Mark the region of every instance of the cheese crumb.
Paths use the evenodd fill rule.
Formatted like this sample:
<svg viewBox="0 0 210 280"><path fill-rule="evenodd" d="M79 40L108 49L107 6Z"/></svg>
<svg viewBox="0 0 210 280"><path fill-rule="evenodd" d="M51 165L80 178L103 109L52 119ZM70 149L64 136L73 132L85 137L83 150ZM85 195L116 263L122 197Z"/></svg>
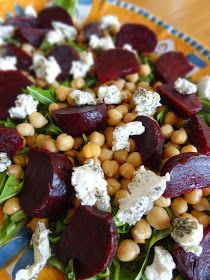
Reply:
<svg viewBox="0 0 210 280"><path fill-rule="evenodd" d="M14 33L15 29L13 26L9 25L0 25L0 46L5 44L6 43L5 41L11 37Z"/></svg>
<svg viewBox="0 0 210 280"><path fill-rule="evenodd" d="M164 192L166 188L166 184L170 179L169 172L164 176L158 176L153 172L144 168L144 166L142 166L134 173L134 177L128 185L128 189L131 195L127 198L119 199L119 210L117 214L118 219L123 223L127 223L130 225L135 225L135 223L141 219L143 215L150 211L153 206L153 202L158 199Z"/></svg>
<svg viewBox="0 0 210 280"><path fill-rule="evenodd" d="M115 128L115 129L113 132L113 137L112 150L115 151L121 150L125 148L126 149L129 151L130 145L129 141L129 137L135 135L140 135L145 132L145 128L140 121L134 121Z"/></svg>
<svg viewBox="0 0 210 280"><path fill-rule="evenodd" d="M143 115L144 116L152 117L155 114L158 107L161 106L160 100L161 100L160 96L157 92L149 91L143 88L138 88L135 92L133 96L133 99L135 106L136 104L135 111L137 114L137 116Z"/></svg>
<svg viewBox="0 0 210 280"><path fill-rule="evenodd" d="M99 87L98 92L98 98L100 102L104 102L106 104L120 104L123 100L123 96L120 91L115 85L110 85L112 86L103 86Z"/></svg>
<svg viewBox="0 0 210 280"><path fill-rule="evenodd" d="M115 46L111 37L112 36L108 36L101 38L99 38L99 37L95 35L91 35L90 38L89 42L89 46L94 49L97 49L106 50L115 48Z"/></svg>
<svg viewBox="0 0 210 280"><path fill-rule="evenodd" d="M210 76L206 76L202 78L201 78L198 83L198 92L199 96L206 98L209 100L210 100Z"/></svg>
<svg viewBox="0 0 210 280"><path fill-rule="evenodd" d="M74 76L73 77L74 79L82 77L82 78L86 77L87 74L90 70L94 63L93 56L91 52L84 52L80 53L80 60L78 61L74 61L72 62L72 66L70 70L70 74Z"/></svg>
<svg viewBox="0 0 210 280"><path fill-rule="evenodd" d="M10 160L5 152L0 152L0 173L5 171L8 167L9 166L11 165L11 161Z"/></svg>
<svg viewBox="0 0 210 280"><path fill-rule="evenodd" d="M189 81L183 78L179 78L175 81L174 86L175 90L182 94L192 94L197 92L197 86Z"/></svg>
<svg viewBox="0 0 210 280"><path fill-rule="evenodd" d="M95 105L97 104L94 93L92 93L84 91L78 90L74 90L74 91L70 93L71 98L74 99L75 103L79 106L86 105Z"/></svg>
<svg viewBox="0 0 210 280"><path fill-rule="evenodd" d="M3 71L12 70L16 70L17 58L13 56L8 56L4 57L0 57L0 70Z"/></svg>
<svg viewBox="0 0 210 280"><path fill-rule="evenodd" d="M145 271L145 275L147 279L148 280L171 280L173 277L173 269L175 269L176 265L174 262L172 257L170 253L165 249L161 246L155 246L154 250L155 252L153 262L152 264L146 267Z"/></svg>
<svg viewBox="0 0 210 280"><path fill-rule="evenodd" d="M91 206L95 205L98 209L106 211L110 209L110 198L107 193L107 183L104 178L104 174L102 168L96 162L90 161L82 166L74 167L72 175L71 182L74 187L76 193L76 197L80 200L82 205L87 205Z"/></svg>
<svg viewBox="0 0 210 280"><path fill-rule="evenodd" d="M68 25L58 21L54 21L53 23L52 21L52 25L54 29L54 30L49 31L46 36L46 40L51 44L55 44L66 40L75 40L75 39L77 35L77 31L75 27L71 26Z"/></svg>
<svg viewBox="0 0 210 280"><path fill-rule="evenodd" d="M100 23L101 28L104 29L114 28L119 29L120 25L120 23L117 17L112 15L106 15L102 17Z"/></svg>
<svg viewBox="0 0 210 280"><path fill-rule="evenodd" d="M37 13L33 6L32 5L28 5L24 10L25 17L26 16L33 17L37 17Z"/></svg>

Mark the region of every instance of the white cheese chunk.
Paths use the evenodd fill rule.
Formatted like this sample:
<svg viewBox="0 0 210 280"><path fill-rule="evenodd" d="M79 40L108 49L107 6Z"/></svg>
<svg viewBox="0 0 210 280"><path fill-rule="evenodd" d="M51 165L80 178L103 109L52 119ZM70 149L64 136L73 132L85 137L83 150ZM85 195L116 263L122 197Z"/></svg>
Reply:
<svg viewBox="0 0 210 280"><path fill-rule="evenodd" d="M124 49L134 53L136 56L137 53L135 49L133 49L133 47L129 44L125 44L123 45L123 49Z"/></svg>
<svg viewBox="0 0 210 280"><path fill-rule="evenodd" d="M130 196L128 198L120 199L119 202L119 210L117 214L118 219L122 222L131 225L135 225L135 223L141 219L144 214L151 210L154 201L158 199L164 192L166 188L166 183L170 180L170 176L168 173L164 176L158 176L153 172L144 168L144 166L141 166L138 171L135 172L133 178L128 186L128 191L130 192Z"/></svg>
<svg viewBox="0 0 210 280"><path fill-rule="evenodd" d="M15 106L10 108L9 110L9 114L11 118L13 118L24 119L26 116L31 114L32 113L37 111L38 101L33 99L33 98L31 95L21 94L19 95L18 95L15 102Z"/></svg>
<svg viewBox="0 0 210 280"><path fill-rule="evenodd" d="M80 53L80 60L78 61L74 61L72 62L72 66L70 70L70 74L72 74L74 79L82 77L82 78L86 77L87 74L90 70L93 65L94 62L92 53L90 52L84 52Z"/></svg>
<svg viewBox="0 0 210 280"><path fill-rule="evenodd" d="M102 169L99 164L92 162L94 161L90 161L82 166L74 167L72 175L71 182L74 187L76 193L76 197L80 200L82 205L87 205L91 206L96 205L96 207L102 210L106 211L110 209L110 198L107 193L107 183L104 178L104 174Z"/></svg>
<svg viewBox="0 0 210 280"><path fill-rule="evenodd" d="M199 246L199 245L203 238L203 225L199 224L197 220L193 220L188 218L178 217L173 221L171 232L171 236L185 251L193 253L197 255L198 257L202 252L202 246Z"/></svg>
<svg viewBox="0 0 210 280"><path fill-rule="evenodd" d="M138 88L135 92L133 96L133 100L135 105L135 111L137 114L137 116L143 115L144 116L152 117L155 114L158 107L161 106L160 100L161 100L160 96L157 92L149 91L145 89L141 88Z"/></svg>
<svg viewBox="0 0 210 280"><path fill-rule="evenodd" d="M192 94L197 92L197 86L189 81L183 78L179 78L175 81L174 86L175 90L182 94Z"/></svg>
<svg viewBox="0 0 210 280"><path fill-rule="evenodd" d="M77 35L77 31L75 27L71 26L68 25L58 21L53 21L52 24L54 30L49 31L46 36L46 40L51 44L55 44L66 40L75 40L75 39Z"/></svg>
<svg viewBox="0 0 210 280"><path fill-rule="evenodd" d="M33 235L32 236L32 242L34 250L34 264L28 266L24 269L19 270L16 274L16 276L15 280L35 280L41 270L45 265L47 261L50 257L51 253L48 236L50 231L46 229L44 223L39 222L35 231Z"/></svg>
<svg viewBox="0 0 210 280"><path fill-rule="evenodd" d="M126 149L129 151L130 145L129 141L129 137L135 135L140 135L145 132L145 128L140 121L134 121L115 128L115 129L113 132L113 137L112 150L115 151L121 150L125 148Z"/></svg>
<svg viewBox="0 0 210 280"><path fill-rule="evenodd" d="M101 28L104 29L114 28L119 29L120 25L120 23L117 17L113 15L106 15L102 17L100 23Z"/></svg>
<svg viewBox="0 0 210 280"><path fill-rule="evenodd" d="M37 78L41 78L46 80L48 83L52 83L56 81L56 77L61 73L61 69L54 57L49 57L48 59L43 56L39 54L35 54L33 57L33 64L32 68L35 71Z"/></svg>
<svg viewBox="0 0 210 280"><path fill-rule="evenodd" d="M171 280L173 277L173 268L174 270L176 266L171 255L167 250L160 246L155 246L154 250L155 252L153 262L152 264L146 267L145 271L145 275L147 279L148 280Z"/></svg>
<svg viewBox="0 0 210 280"><path fill-rule="evenodd" d="M115 46L111 37L112 36L108 36L101 38L99 38L99 37L95 35L91 35L90 38L89 42L89 46L94 49L97 49L106 50L115 48Z"/></svg>
<svg viewBox="0 0 210 280"><path fill-rule="evenodd" d="M0 172L4 172L8 167L9 166L11 165L11 161L10 160L5 152L0 152Z"/></svg>
<svg viewBox="0 0 210 280"><path fill-rule="evenodd" d="M36 17L37 16L37 12L36 11L32 5L28 5L24 10L24 15L27 16L32 17Z"/></svg>
<svg viewBox="0 0 210 280"><path fill-rule="evenodd" d="M209 100L210 100L210 76L206 76L202 78L201 78L198 83L198 92L199 96L206 98Z"/></svg>
<svg viewBox="0 0 210 280"><path fill-rule="evenodd" d="M98 90L98 98L100 102L107 104L120 104L123 100L124 99L122 94L118 88L117 86L113 85L109 86L100 86Z"/></svg>
<svg viewBox="0 0 210 280"><path fill-rule="evenodd" d="M11 70L16 70L17 58L13 56L8 56L4 57L0 57L0 70L4 71Z"/></svg>
<svg viewBox="0 0 210 280"><path fill-rule="evenodd" d="M5 44L6 43L5 41L11 37L14 33L15 29L13 26L9 25L0 25L0 46Z"/></svg>
<svg viewBox="0 0 210 280"><path fill-rule="evenodd" d="M92 93L84 91L78 90L74 90L74 91L70 93L71 98L74 99L75 103L79 106L86 105L95 105L97 104L94 93Z"/></svg>

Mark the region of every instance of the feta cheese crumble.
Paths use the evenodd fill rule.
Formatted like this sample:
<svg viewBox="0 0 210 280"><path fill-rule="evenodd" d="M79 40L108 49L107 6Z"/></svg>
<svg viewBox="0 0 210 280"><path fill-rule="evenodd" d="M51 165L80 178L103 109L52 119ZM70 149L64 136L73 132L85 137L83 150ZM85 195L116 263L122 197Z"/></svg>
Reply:
<svg viewBox="0 0 210 280"><path fill-rule="evenodd" d="M99 37L95 35L91 35L90 38L89 42L89 46L93 49L97 49L106 50L115 48L115 46L111 37L112 36L108 36L101 38L99 38Z"/></svg>
<svg viewBox="0 0 210 280"><path fill-rule="evenodd" d="M49 31L46 36L46 40L51 44L55 44L66 40L75 40L75 39L77 35L77 31L75 27L71 26L68 25L58 21L54 21L53 23L52 21L52 25L54 29L54 30Z"/></svg>
<svg viewBox="0 0 210 280"><path fill-rule="evenodd" d="M126 149L129 151L130 145L129 141L129 137L135 135L140 135L145 132L145 128L140 121L134 121L115 128L114 132L113 130L113 135L112 150L115 151L121 150L125 148Z"/></svg>
<svg viewBox="0 0 210 280"><path fill-rule="evenodd" d="M61 73L61 69L54 57L49 57L48 59L43 56L39 54L35 54L33 57L33 63L32 70L33 68L35 72L37 77L40 78L45 79L48 83L52 83L56 81L56 77Z"/></svg>
<svg viewBox="0 0 210 280"><path fill-rule="evenodd" d="M206 76L202 78L201 78L198 83L198 92L199 96L206 98L209 100L210 100L210 76Z"/></svg>
<svg viewBox="0 0 210 280"><path fill-rule="evenodd" d="M39 222L35 231L33 235L32 236L32 242L34 250L34 264L28 266L24 269L19 270L16 274L15 280L35 280L41 270L45 265L47 261L50 257L51 253L48 236L49 234L49 230L45 228L44 222L43 224Z"/></svg>
<svg viewBox="0 0 210 280"><path fill-rule="evenodd" d="M97 104L94 93L92 93L84 91L78 90L74 90L74 91L70 93L71 98L74 99L75 103L79 106L86 105L95 105Z"/></svg>
<svg viewBox="0 0 210 280"><path fill-rule="evenodd" d="M173 277L173 273L172 273L176 266L170 253L165 249L161 246L155 246L154 250L155 252L153 262L152 264L146 267L145 271L145 275L147 279L148 280L171 280Z"/></svg>
<svg viewBox="0 0 210 280"><path fill-rule="evenodd" d="M76 193L76 197L80 200L82 205L87 205L91 206L96 205L96 207L102 210L106 211L110 209L110 198L107 193L107 183L104 178L104 174L102 168L98 164L93 161L89 161L89 162L83 165L84 166L74 167L72 175L71 182L74 187Z"/></svg>
<svg viewBox="0 0 210 280"><path fill-rule="evenodd" d="M155 114L158 107L161 106L160 100L161 100L160 96L157 92L149 91L143 88L138 88L135 92L133 96L133 100L135 105L135 111L137 114L137 116L143 115L144 116L152 117Z"/></svg>
<svg viewBox="0 0 210 280"><path fill-rule="evenodd" d="M113 85L109 86L100 86L98 90L98 98L100 102L104 102L106 104L120 104L123 100L123 96L117 86Z"/></svg>
<svg viewBox="0 0 210 280"><path fill-rule="evenodd" d="M124 49L134 53L136 56L137 53L135 49L133 49L133 47L129 44L125 44L123 45L123 49Z"/></svg>
<svg viewBox="0 0 210 280"><path fill-rule="evenodd" d="M74 61L72 62L72 66L70 70L70 74L72 74L74 79L82 77L82 78L86 77L87 73L89 72L91 68L94 63L93 56L91 52L84 52L80 53L80 60L78 61Z"/></svg>
<svg viewBox="0 0 210 280"><path fill-rule="evenodd" d="M15 29L13 26L9 25L0 25L0 46L5 44L5 41L11 37L14 33Z"/></svg>
<svg viewBox="0 0 210 280"><path fill-rule="evenodd" d="M197 92L197 86L189 81L183 78L179 78L175 81L174 86L175 90L182 94L192 94Z"/></svg>
<svg viewBox="0 0 210 280"><path fill-rule="evenodd" d="M17 58L13 56L8 56L4 57L0 57L0 70L4 71L11 70L16 70Z"/></svg>
<svg viewBox="0 0 210 280"><path fill-rule="evenodd" d="M38 100L33 99L33 97L31 95L21 94L17 96L17 98L15 102L15 106L10 108L9 110L9 114L11 118L24 119L26 116L31 114L32 113L37 111L38 101Z"/></svg>
<svg viewBox="0 0 210 280"><path fill-rule="evenodd" d="M113 15L106 15L102 17L100 23L101 28L104 29L114 28L119 29L120 25L120 23L117 17Z"/></svg>
<svg viewBox="0 0 210 280"><path fill-rule="evenodd" d="M9 166L11 165L11 161L10 160L5 152L0 152L0 172L4 172L8 167Z"/></svg>
<svg viewBox="0 0 210 280"><path fill-rule="evenodd" d="M32 17L36 17L37 16L37 12L36 11L32 5L28 5L24 10L24 15L27 16Z"/></svg>
<svg viewBox="0 0 210 280"><path fill-rule="evenodd" d="M199 246L199 245L203 238L203 225L199 224L198 221L187 218L179 217L177 217L173 222L171 230L171 236L185 251L193 253L197 255L198 257L202 252L202 246Z"/></svg>
<svg viewBox="0 0 210 280"><path fill-rule="evenodd" d="M141 219L143 215L150 211L153 206L153 202L159 198L164 192L166 188L166 184L170 179L169 172L164 176L159 176L150 170L146 170L143 165L134 173L134 177L128 185L128 191L130 192L130 196L119 200L119 210L117 214L118 219L123 223L127 223L130 225L135 225L135 223Z"/></svg>

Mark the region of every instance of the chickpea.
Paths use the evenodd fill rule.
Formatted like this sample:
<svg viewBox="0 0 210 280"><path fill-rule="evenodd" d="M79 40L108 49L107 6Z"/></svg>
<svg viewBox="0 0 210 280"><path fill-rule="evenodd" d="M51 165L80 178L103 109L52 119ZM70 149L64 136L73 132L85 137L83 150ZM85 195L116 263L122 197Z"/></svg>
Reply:
<svg viewBox="0 0 210 280"><path fill-rule="evenodd" d="M194 152L196 152L194 153L198 152L196 147L192 145L190 145L190 144L185 146L181 149L181 153Z"/></svg>
<svg viewBox="0 0 210 280"><path fill-rule="evenodd" d="M60 108L58 103L51 103L48 108L49 113L52 114L53 111L59 109Z"/></svg>
<svg viewBox="0 0 210 280"><path fill-rule="evenodd" d="M166 148L170 147L174 147L178 149L179 151L180 148L178 144L175 144L171 142L167 142L164 146Z"/></svg>
<svg viewBox="0 0 210 280"><path fill-rule="evenodd" d="M128 114L129 108L127 107L130 107L126 104L122 104L116 107L116 109L124 116L127 112Z"/></svg>
<svg viewBox="0 0 210 280"><path fill-rule="evenodd" d="M153 85L154 92L155 91L157 91L158 87L162 85L162 82L158 81Z"/></svg>
<svg viewBox="0 0 210 280"><path fill-rule="evenodd" d="M22 166L20 167L25 167L27 164L28 160L28 156L26 155L21 155L15 154L13 158L13 162L17 165Z"/></svg>
<svg viewBox="0 0 210 280"><path fill-rule="evenodd" d="M31 124L27 123L20 123L22 124L18 124L16 127L17 132L22 136L33 136L35 132L34 128Z"/></svg>
<svg viewBox="0 0 210 280"><path fill-rule="evenodd" d="M34 136L30 136L26 137L26 141L27 145L31 147L35 147L36 145L36 139L37 135L32 135Z"/></svg>
<svg viewBox="0 0 210 280"><path fill-rule="evenodd" d="M21 209L20 205L19 198L15 197L8 199L5 203L3 207L3 212L5 215L9 215L9 216L14 214Z"/></svg>
<svg viewBox="0 0 210 280"><path fill-rule="evenodd" d="M114 178L107 178L107 188L109 196L111 196L115 195L115 194L119 189L120 191L121 186L119 181Z"/></svg>
<svg viewBox="0 0 210 280"><path fill-rule="evenodd" d="M180 197L176 197L178 198L173 199L171 204L171 208L173 212L176 216L178 216L185 213L186 211L187 213L188 207L187 202L184 198Z"/></svg>
<svg viewBox="0 0 210 280"><path fill-rule="evenodd" d="M178 118L174 112L170 111L168 112L167 112L164 119L164 123L166 124L175 125L177 123L178 119Z"/></svg>
<svg viewBox="0 0 210 280"><path fill-rule="evenodd" d="M128 184L129 184L131 180L122 178L120 182L121 184L121 188L125 190L129 189L128 188Z"/></svg>
<svg viewBox="0 0 210 280"><path fill-rule="evenodd" d="M43 148L44 143L48 140L52 138L51 137L50 135L39 134L38 136L37 134L36 141L36 146L39 148Z"/></svg>
<svg viewBox="0 0 210 280"><path fill-rule="evenodd" d="M117 172L119 168L119 166L117 162L118 161L112 160L106 160L102 162L102 168L104 172L107 175L105 176L112 177L117 173Z"/></svg>
<svg viewBox="0 0 210 280"><path fill-rule="evenodd" d="M7 173L8 175L12 175L15 176L16 179L20 179L23 173L23 169L20 165L16 164L14 165L10 165L7 169Z"/></svg>
<svg viewBox="0 0 210 280"><path fill-rule="evenodd" d="M85 84L85 80L82 78L78 78L74 79L71 83L72 88L75 89L79 89L83 88Z"/></svg>
<svg viewBox="0 0 210 280"><path fill-rule="evenodd" d="M89 142L83 147L82 151L84 158L88 159L91 158L98 158L100 156L101 150L100 146L94 143L90 142Z"/></svg>
<svg viewBox="0 0 210 280"><path fill-rule="evenodd" d="M172 146L169 146L165 148L163 152L163 158L166 159L170 158L176 155L180 154L180 151L176 148Z"/></svg>
<svg viewBox="0 0 210 280"><path fill-rule="evenodd" d="M135 74L131 74L126 76L126 80L132 83L136 83L138 81L139 77L138 73L133 73ZM142 68L142 65L141 66Z"/></svg>
<svg viewBox="0 0 210 280"><path fill-rule="evenodd" d="M82 137L74 137L74 144L73 148L77 150L83 145L83 141Z"/></svg>
<svg viewBox="0 0 210 280"><path fill-rule="evenodd" d="M140 74L143 76L147 76L151 73L151 69L149 64L142 64L140 70Z"/></svg>
<svg viewBox="0 0 210 280"><path fill-rule="evenodd" d="M209 196L210 194L210 187L206 187L208 188L205 188L201 191L203 191L203 196Z"/></svg>
<svg viewBox="0 0 210 280"><path fill-rule="evenodd" d="M100 146L101 147L104 145L105 141L105 136L103 134L96 131L95 131L91 133L89 137L89 141L90 141Z"/></svg>
<svg viewBox="0 0 210 280"><path fill-rule="evenodd" d="M132 98L132 93L131 92L127 90L124 90L121 92L124 102L128 103L131 102Z"/></svg>
<svg viewBox="0 0 210 280"><path fill-rule="evenodd" d="M48 228L48 219L46 218L35 218L37 217L31 219L31 220L27 225L33 232L35 231L39 222L44 223L46 228Z"/></svg>
<svg viewBox="0 0 210 280"><path fill-rule="evenodd" d="M171 124L164 124L160 129L163 135L166 139L169 139L173 133L174 131L174 130Z"/></svg>
<svg viewBox="0 0 210 280"><path fill-rule="evenodd" d="M41 113L37 112L34 112L29 115L29 120L31 124L34 128L41 128L45 126L48 122L48 121Z"/></svg>
<svg viewBox="0 0 210 280"><path fill-rule="evenodd" d="M188 138L187 134L183 129L179 129L181 130L174 131L171 137L171 139L172 143L177 144L181 144L179 145L185 144Z"/></svg>
<svg viewBox="0 0 210 280"><path fill-rule="evenodd" d="M162 196L161 197L153 203L155 204L153 205L157 206L165 208L165 207L169 207L171 204L171 199L170 198L166 198Z"/></svg>
<svg viewBox="0 0 210 280"><path fill-rule="evenodd" d="M65 154L66 155L73 158L77 158L79 153L79 152L73 149L66 151Z"/></svg>
<svg viewBox="0 0 210 280"><path fill-rule="evenodd" d="M152 230L150 226L146 220L145 219L141 219L141 220L137 222L133 228L131 229L131 233L133 238L136 243L145 243L145 239L149 239L150 238L152 234Z"/></svg>
<svg viewBox="0 0 210 280"><path fill-rule="evenodd" d="M113 203L115 206L119 206L119 200L123 199L124 198L128 198L130 195L128 191L127 190L123 190L121 189L117 191L114 196Z"/></svg>
<svg viewBox="0 0 210 280"><path fill-rule="evenodd" d="M77 157L78 161L82 164L84 164L86 160L86 159L83 154L82 150L81 153L80 151Z"/></svg>
<svg viewBox="0 0 210 280"><path fill-rule="evenodd" d="M123 118L123 122L126 123L132 122L136 117L133 113L126 113Z"/></svg>
<svg viewBox="0 0 210 280"><path fill-rule="evenodd" d="M106 143L108 147L108 148L112 148L113 137L113 133L114 129L113 127L109 127L105 129L104 134L106 139Z"/></svg>
<svg viewBox="0 0 210 280"><path fill-rule="evenodd" d="M130 179L132 178L135 171L135 169L133 165L129 163L125 163L121 165L119 169L119 171L122 177L126 179Z"/></svg>
<svg viewBox="0 0 210 280"><path fill-rule="evenodd" d="M107 111L107 124L111 126L115 126L120 122L123 117L123 115L116 109L111 109Z"/></svg>
<svg viewBox="0 0 210 280"><path fill-rule="evenodd" d="M195 190L188 192L184 194L184 199L188 202L186 203L192 204L196 204L201 200L202 196L202 190L200 189L195 189Z"/></svg>
<svg viewBox="0 0 210 280"><path fill-rule="evenodd" d="M185 213L180 216L184 218L189 218L190 219L198 222L197 218L196 218L189 213Z"/></svg>
<svg viewBox="0 0 210 280"><path fill-rule="evenodd" d="M210 205L208 199L204 197L201 197L200 201L198 203L194 204L193 203L193 208L198 211L210 211Z"/></svg>
<svg viewBox="0 0 210 280"><path fill-rule="evenodd" d="M58 100L62 101L62 102L67 100L68 95L70 94L71 90L70 88L62 85L60 85L56 88L56 92L55 92L58 99Z"/></svg>
<svg viewBox="0 0 210 280"><path fill-rule="evenodd" d="M56 146L56 141L53 139L47 139L43 144L43 149L44 149L50 152L54 152L54 153L58 152L58 150Z"/></svg>
<svg viewBox="0 0 210 280"><path fill-rule="evenodd" d="M129 82L128 81L125 85L125 90L127 90L131 92L132 93L136 90L136 86L135 83Z"/></svg>
<svg viewBox="0 0 210 280"><path fill-rule="evenodd" d="M120 261L127 262L132 261L136 259L140 252L140 248L139 247L133 240L129 239L124 239L126 240L121 241L117 250L117 256Z"/></svg>
<svg viewBox="0 0 210 280"><path fill-rule="evenodd" d="M170 219L168 215L166 210L163 208L158 206L154 206L149 212L146 217L146 219L149 224L149 225L158 230L163 230L169 228L170 228Z"/></svg>
<svg viewBox="0 0 210 280"><path fill-rule="evenodd" d="M114 82L115 83L113 84L117 86L119 90L122 90L124 87L126 83L127 82L123 79L118 79L118 80Z"/></svg>
<svg viewBox="0 0 210 280"><path fill-rule="evenodd" d="M101 154L100 154L99 158L101 161L102 162L106 160L111 160L113 156L113 151L107 148L102 148L101 150Z"/></svg>
<svg viewBox="0 0 210 280"><path fill-rule="evenodd" d="M131 163L135 168L139 167L142 163L142 159L139 153L138 152L135 152L131 153L128 157L126 161L127 163Z"/></svg>
<svg viewBox="0 0 210 280"><path fill-rule="evenodd" d="M208 227L210 223L210 217L206 214L203 212L198 211L196 210L192 210L191 215L195 217L198 221L199 223L203 225L204 229Z"/></svg>
<svg viewBox="0 0 210 280"><path fill-rule="evenodd" d="M135 151L136 147L135 141L133 139L129 139L129 152L132 153Z"/></svg>
<svg viewBox="0 0 210 280"><path fill-rule="evenodd" d="M149 83L145 81L142 81L138 83L137 87L141 87L147 90L150 90L151 89Z"/></svg>
<svg viewBox="0 0 210 280"><path fill-rule="evenodd" d="M57 137L56 142L56 146L59 151L66 151L72 149L74 144L74 140L73 137L64 133L62 134L61 134Z"/></svg>
<svg viewBox="0 0 210 280"><path fill-rule="evenodd" d="M122 149L124 150L115 151L113 155L113 158L120 164L124 163L126 160L128 156L128 151L126 149Z"/></svg>

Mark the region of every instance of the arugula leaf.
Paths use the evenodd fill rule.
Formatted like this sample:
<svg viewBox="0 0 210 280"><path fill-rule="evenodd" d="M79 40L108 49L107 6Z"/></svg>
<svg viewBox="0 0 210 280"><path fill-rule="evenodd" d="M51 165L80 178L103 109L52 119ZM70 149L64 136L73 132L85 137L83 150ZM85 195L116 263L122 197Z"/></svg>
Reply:
<svg viewBox="0 0 210 280"><path fill-rule="evenodd" d="M33 86L29 87L27 87L27 89L26 93L30 94L33 98L37 100L42 104L46 105L50 105L52 103L57 101L55 94L55 90L53 88L47 89L43 89Z"/></svg>
<svg viewBox="0 0 210 280"><path fill-rule="evenodd" d="M76 280L76 277L74 271L73 259L72 258L69 262L67 270L67 279L70 280Z"/></svg>
<svg viewBox="0 0 210 280"><path fill-rule="evenodd" d="M8 38L7 41L7 43L11 43L17 46L18 47L20 47L22 45L21 41L17 40L19 39L12 38Z"/></svg>
<svg viewBox="0 0 210 280"><path fill-rule="evenodd" d="M74 14L72 13L74 12L78 2L78 0L54 0L54 4L62 7L70 14Z"/></svg>
<svg viewBox="0 0 210 280"><path fill-rule="evenodd" d="M44 39L41 44L40 49L42 52L45 52L52 48L52 46L48 41Z"/></svg>
<svg viewBox="0 0 210 280"><path fill-rule="evenodd" d="M0 196L0 204L4 203L3 202L16 195L22 190L23 185L23 181L19 182L15 177L16 176L10 175L6 181L4 187L3 185L2 190Z"/></svg>
<svg viewBox="0 0 210 280"><path fill-rule="evenodd" d="M45 127L44 132L45 130L45 134L48 134L52 136L56 136L62 133L63 133L61 129L57 126L56 126L51 117L48 112L45 116L49 121L49 124Z"/></svg>
<svg viewBox="0 0 210 280"><path fill-rule="evenodd" d="M162 123L163 124L164 119L167 112L168 112L168 108L165 106L164 106L162 111L158 113L155 117L155 118L161 126Z"/></svg>
<svg viewBox="0 0 210 280"><path fill-rule="evenodd" d="M84 46L80 45L74 41L68 41L68 45L74 48L76 51L81 52L85 50L86 48Z"/></svg>
<svg viewBox="0 0 210 280"><path fill-rule="evenodd" d="M118 234L125 234L129 233L130 229L130 228L129 224L120 222L118 218L116 217L118 216L114 216L114 220L117 227Z"/></svg>
<svg viewBox="0 0 210 280"><path fill-rule="evenodd" d="M203 105L203 109L198 113L201 115L202 115L207 124L210 126L210 100L206 99L208 98L201 97L199 98L202 105Z"/></svg>
<svg viewBox="0 0 210 280"><path fill-rule="evenodd" d="M97 84L97 80L95 76L87 76L85 80L85 84L84 89L87 89L92 87L96 85Z"/></svg>
<svg viewBox="0 0 210 280"><path fill-rule="evenodd" d="M57 257L53 256L49 259L48 259L47 263L52 266L56 268L64 273L65 273L65 269L66 269L65 267L60 261Z"/></svg>
<svg viewBox="0 0 210 280"><path fill-rule="evenodd" d="M204 97L200 97L199 99L200 99L201 104L210 108L210 100Z"/></svg>
<svg viewBox="0 0 210 280"><path fill-rule="evenodd" d="M8 116L6 120L1 120L0 122L0 126L2 126L6 128L15 128L16 126L14 122L13 122Z"/></svg>
<svg viewBox="0 0 210 280"><path fill-rule="evenodd" d="M6 182L7 176L6 172L1 172L0 175L0 192L1 192Z"/></svg>
<svg viewBox="0 0 210 280"><path fill-rule="evenodd" d="M88 139L85 133L82 133L82 138L85 144L89 143L88 142Z"/></svg>

